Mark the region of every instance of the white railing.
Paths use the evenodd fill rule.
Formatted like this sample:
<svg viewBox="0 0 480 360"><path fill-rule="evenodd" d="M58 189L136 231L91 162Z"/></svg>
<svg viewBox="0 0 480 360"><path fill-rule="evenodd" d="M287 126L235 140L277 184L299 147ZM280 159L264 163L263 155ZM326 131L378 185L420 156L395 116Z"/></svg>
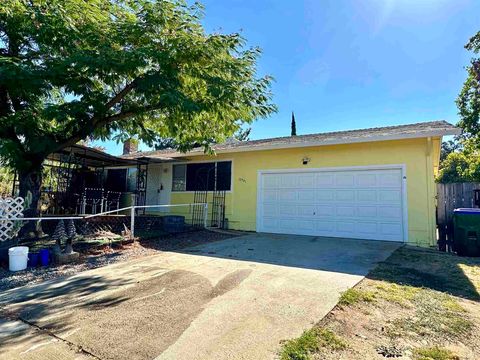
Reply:
<svg viewBox="0 0 480 360"><path fill-rule="evenodd" d="M41 217L22 217L17 213L15 217L0 217L0 229L3 224L12 223L16 221L33 221L66 220L77 220L92 219L92 218L116 213L130 211L130 236L133 240L135 232L135 215L137 209L170 208L183 207L190 207L199 206L203 207L203 222L204 228L207 228L208 208L208 203L188 203L186 204L160 205L136 205L94 214L73 216L63 216ZM0 241L4 240L0 236Z"/></svg>

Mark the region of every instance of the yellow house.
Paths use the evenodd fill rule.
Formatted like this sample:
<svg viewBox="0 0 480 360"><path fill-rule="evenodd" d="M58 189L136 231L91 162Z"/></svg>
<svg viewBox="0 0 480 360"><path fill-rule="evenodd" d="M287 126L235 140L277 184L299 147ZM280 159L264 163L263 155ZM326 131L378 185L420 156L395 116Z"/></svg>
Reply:
<svg viewBox="0 0 480 360"><path fill-rule="evenodd" d="M224 216L230 229L275 233L281 233L405 242L413 245L430 246L436 243L435 199L436 194L434 178L438 170L442 136L458 134L459 129L444 121L329 133L292 136L250 141L232 141L214 146L215 155L207 156L200 148L186 154L168 151L140 152L126 156L131 157L161 160L166 162L149 165L146 204L186 204L196 202L206 194L211 210L213 193L225 192Z"/></svg>

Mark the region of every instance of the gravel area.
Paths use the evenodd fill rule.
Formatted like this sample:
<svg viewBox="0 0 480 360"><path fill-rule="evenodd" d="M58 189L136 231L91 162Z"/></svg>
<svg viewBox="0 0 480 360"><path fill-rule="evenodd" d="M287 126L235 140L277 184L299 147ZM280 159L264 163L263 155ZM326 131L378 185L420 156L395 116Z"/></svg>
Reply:
<svg viewBox="0 0 480 360"><path fill-rule="evenodd" d="M192 232L166 236L161 238L131 243L113 247L105 246L102 248L93 249L86 253L81 253L80 260L76 263L58 266L54 265L47 267L28 268L24 271L12 272L0 267L0 292L29 284L34 284L47 280L79 273L79 272L119 262L155 254L161 251L175 250L204 243L222 240L240 235L240 233L232 232L221 232L202 230Z"/></svg>

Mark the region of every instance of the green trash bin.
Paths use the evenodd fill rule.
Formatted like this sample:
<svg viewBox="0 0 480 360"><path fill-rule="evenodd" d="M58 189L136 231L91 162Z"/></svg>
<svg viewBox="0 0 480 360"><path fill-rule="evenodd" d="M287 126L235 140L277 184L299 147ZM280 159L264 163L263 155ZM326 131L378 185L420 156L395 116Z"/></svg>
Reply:
<svg viewBox="0 0 480 360"><path fill-rule="evenodd" d="M454 223L454 248L458 255L463 256L480 256L480 209L472 208L460 208L454 210L454 215L453 219Z"/></svg>

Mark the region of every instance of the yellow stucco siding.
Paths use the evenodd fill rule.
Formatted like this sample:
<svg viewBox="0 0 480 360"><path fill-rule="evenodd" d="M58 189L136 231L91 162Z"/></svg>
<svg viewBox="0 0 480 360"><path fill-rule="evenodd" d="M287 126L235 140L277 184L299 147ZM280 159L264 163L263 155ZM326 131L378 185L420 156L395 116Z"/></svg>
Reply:
<svg viewBox="0 0 480 360"><path fill-rule="evenodd" d="M257 186L257 170L284 169L294 169L401 164L406 164L408 215L408 243L416 245L427 246L435 244L435 192L434 173L438 165L440 138L429 139L428 138L402 140L300 148L283 149L219 154L213 157L216 160L232 160L232 190L227 194L226 203L226 216L229 220L229 227L233 229L256 231ZM171 204L188 203L193 201L193 193L179 192L172 192L171 199ZM193 156L188 159L194 161L204 161L213 158L208 156ZM307 165L303 165L302 160L305 156L312 160Z"/></svg>

